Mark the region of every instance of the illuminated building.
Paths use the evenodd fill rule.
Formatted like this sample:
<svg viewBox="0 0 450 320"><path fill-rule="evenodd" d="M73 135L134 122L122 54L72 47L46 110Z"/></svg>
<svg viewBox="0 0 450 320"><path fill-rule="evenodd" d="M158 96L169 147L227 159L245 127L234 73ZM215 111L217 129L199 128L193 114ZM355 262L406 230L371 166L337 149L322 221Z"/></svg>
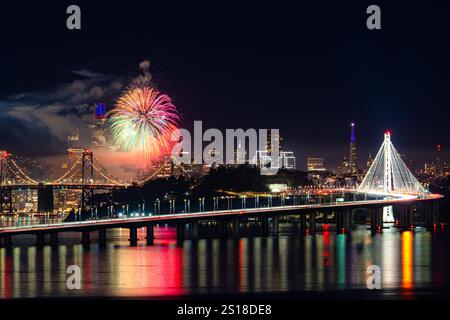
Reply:
<svg viewBox="0 0 450 320"><path fill-rule="evenodd" d="M68 154L67 161L64 161L61 167L63 169L67 169L78 159L80 155L84 150L80 146L79 130L77 129L75 135L69 135L67 138L67 150Z"/></svg>
<svg viewBox="0 0 450 320"><path fill-rule="evenodd" d="M281 169L282 168L290 170L295 170L296 168L296 159L293 152L291 151L282 151L280 154Z"/></svg>
<svg viewBox="0 0 450 320"><path fill-rule="evenodd" d="M312 181L314 185L316 185L320 184L324 175L326 171L326 169L324 166L324 159L319 157L317 158L313 157L309 157L308 159L307 157L307 165L308 179Z"/></svg>
<svg viewBox="0 0 450 320"><path fill-rule="evenodd" d="M245 144L243 148L241 140L238 140L236 147L234 151L234 164L244 164L248 162L248 158L247 160L246 157Z"/></svg>
<svg viewBox="0 0 450 320"><path fill-rule="evenodd" d="M271 157L268 151L264 150L265 151L259 151L259 149L256 153L254 162L258 168L267 168L271 167Z"/></svg>
<svg viewBox="0 0 450 320"><path fill-rule="evenodd" d="M436 169L436 177L439 178L443 177L444 175L444 163L441 158L441 151L442 147L439 143L436 147L436 155L435 159Z"/></svg>
<svg viewBox="0 0 450 320"><path fill-rule="evenodd" d="M204 155L204 162L202 168L202 173L204 174L208 174L211 168L217 167L217 163L213 160L220 156L220 152L213 148L209 150L205 150ZM235 153L235 157L238 156L238 150L240 149L236 149ZM235 158L235 162L236 164L236 160Z"/></svg>
<svg viewBox="0 0 450 320"><path fill-rule="evenodd" d="M424 168L422 172L427 178L427 181L430 182L436 179L439 179L445 177L450 174L449 173L449 169L447 164L442 160L441 155L442 146L437 144L436 149L436 153L434 161L424 163Z"/></svg>
<svg viewBox="0 0 450 320"><path fill-rule="evenodd" d="M270 155L272 151L272 139L271 130L268 130L267 133L267 141L266 150L269 154ZM283 148L283 139L281 135L280 135L276 138L278 138L278 143L279 151L282 152Z"/></svg>
<svg viewBox="0 0 450 320"><path fill-rule="evenodd" d="M345 156L343 160L341 163L338 167L336 171L337 174L340 175L344 175L348 173L349 162L347 158Z"/></svg>
<svg viewBox="0 0 450 320"><path fill-rule="evenodd" d="M92 143L93 148L98 148L106 146L106 117L105 102L100 102L96 104L95 109L94 120L91 126L92 130L92 136L93 140Z"/></svg>
<svg viewBox="0 0 450 320"><path fill-rule="evenodd" d="M156 173L155 178L167 178L173 176L174 170L174 164L171 158L167 156L162 159L162 160L155 163L154 168L154 169Z"/></svg>
<svg viewBox="0 0 450 320"><path fill-rule="evenodd" d="M254 164L260 168L282 169L295 170L296 168L296 159L294 153L291 151L283 151L283 140L281 136L278 137L278 150L279 148L278 157L274 157L275 162L272 162L272 149L273 151L271 130L268 130L267 135L267 144L265 150L257 150L252 162Z"/></svg>
<svg viewBox="0 0 450 320"><path fill-rule="evenodd" d="M309 157L311 158L307 158L307 171L309 172L314 171L318 172L322 172L326 171L326 168L324 166L324 159L322 158L315 158Z"/></svg>
<svg viewBox="0 0 450 320"><path fill-rule="evenodd" d="M366 164L367 165L367 169L369 169L373 163L374 160L371 154L369 154L369 157Z"/></svg>

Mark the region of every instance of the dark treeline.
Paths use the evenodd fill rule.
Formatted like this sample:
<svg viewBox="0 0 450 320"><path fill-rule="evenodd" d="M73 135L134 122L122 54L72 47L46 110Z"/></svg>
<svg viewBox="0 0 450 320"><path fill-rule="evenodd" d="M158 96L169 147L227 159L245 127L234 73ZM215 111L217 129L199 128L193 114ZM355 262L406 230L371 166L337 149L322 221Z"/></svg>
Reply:
<svg viewBox="0 0 450 320"><path fill-rule="evenodd" d="M157 179L149 181L144 185L140 187L136 186L123 190L116 190L113 194L112 202L119 204L135 204L144 202L151 203L157 199L163 199L172 198L176 199L190 197L194 198L203 197L210 197L223 195L229 192L264 192L269 191L268 184L285 184L290 187L294 187L303 186L308 184L306 172L286 170L281 170L275 175L268 176L260 174L259 169L254 166L247 165L237 166L238 167L222 166L212 168L208 174L198 179L190 178L186 178L182 176Z"/></svg>

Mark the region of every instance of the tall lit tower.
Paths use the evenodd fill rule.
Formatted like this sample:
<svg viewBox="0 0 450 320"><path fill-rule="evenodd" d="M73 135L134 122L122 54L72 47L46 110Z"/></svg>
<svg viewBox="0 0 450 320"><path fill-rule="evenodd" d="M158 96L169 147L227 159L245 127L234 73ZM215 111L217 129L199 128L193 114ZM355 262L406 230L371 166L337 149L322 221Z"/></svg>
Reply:
<svg viewBox="0 0 450 320"><path fill-rule="evenodd" d="M354 174L358 172L358 161L356 148L355 133L355 124L351 122L351 127L350 144L349 148L348 169L348 173Z"/></svg>
<svg viewBox="0 0 450 320"><path fill-rule="evenodd" d="M105 127L106 117L105 104L104 102L100 102L95 104L95 117L94 121L92 125L93 142L93 146L94 148L105 147L106 145L106 125Z"/></svg>
<svg viewBox="0 0 450 320"><path fill-rule="evenodd" d="M444 173L444 162L442 161L441 154L441 146L439 143L436 147L436 156L435 160L436 172L436 177L438 178L443 177Z"/></svg>

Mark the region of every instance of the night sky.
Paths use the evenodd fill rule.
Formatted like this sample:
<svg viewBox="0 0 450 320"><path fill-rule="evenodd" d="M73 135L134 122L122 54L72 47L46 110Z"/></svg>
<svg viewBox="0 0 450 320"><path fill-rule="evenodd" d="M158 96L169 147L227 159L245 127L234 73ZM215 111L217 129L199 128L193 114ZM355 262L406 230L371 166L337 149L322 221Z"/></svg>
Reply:
<svg viewBox="0 0 450 320"><path fill-rule="evenodd" d="M412 1L337 1L279 2L246 4L212 0L209 4L166 1L114 1L92 3L59 1L53 5L32 4L17 1L13 7L0 7L0 84L0 148L28 156L45 156L64 153L66 135L77 126L87 135L82 126L89 120L93 103L100 100L111 106L123 88L140 74L139 63L148 59L151 63L150 72L155 85L172 98L182 117L181 127L191 128L194 120L203 120L205 128L279 128L285 141L285 148L296 152L299 169L304 169L306 156L323 156L327 167L334 167L347 154L351 121L356 123L356 135L361 163L365 162L369 153L375 154L382 142L384 130L390 129L397 149L419 164L434 157L434 145L443 144L445 159L449 159L450 141L448 125L450 101L450 3L431 1L419 3ZM82 31L66 30L66 9L69 4L79 4L82 11ZM382 30L369 31L366 27L366 7L371 4L380 5L382 14Z"/></svg>

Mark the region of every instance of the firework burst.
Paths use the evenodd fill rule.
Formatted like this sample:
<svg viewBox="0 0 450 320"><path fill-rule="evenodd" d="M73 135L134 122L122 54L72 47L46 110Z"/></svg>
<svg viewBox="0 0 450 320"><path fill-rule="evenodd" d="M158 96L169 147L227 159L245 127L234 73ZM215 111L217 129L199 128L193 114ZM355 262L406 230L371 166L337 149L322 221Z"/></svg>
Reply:
<svg viewBox="0 0 450 320"><path fill-rule="evenodd" d="M156 159L166 154L170 153L173 143L171 137L174 131L178 129L178 124L179 118L175 106L173 105L169 96L162 94L154 88L147 86L129 88L117 101L114 109L109 112L109 122L112 133L116 143L122 150L144 155L146 159L151 160Z"/></svg>

